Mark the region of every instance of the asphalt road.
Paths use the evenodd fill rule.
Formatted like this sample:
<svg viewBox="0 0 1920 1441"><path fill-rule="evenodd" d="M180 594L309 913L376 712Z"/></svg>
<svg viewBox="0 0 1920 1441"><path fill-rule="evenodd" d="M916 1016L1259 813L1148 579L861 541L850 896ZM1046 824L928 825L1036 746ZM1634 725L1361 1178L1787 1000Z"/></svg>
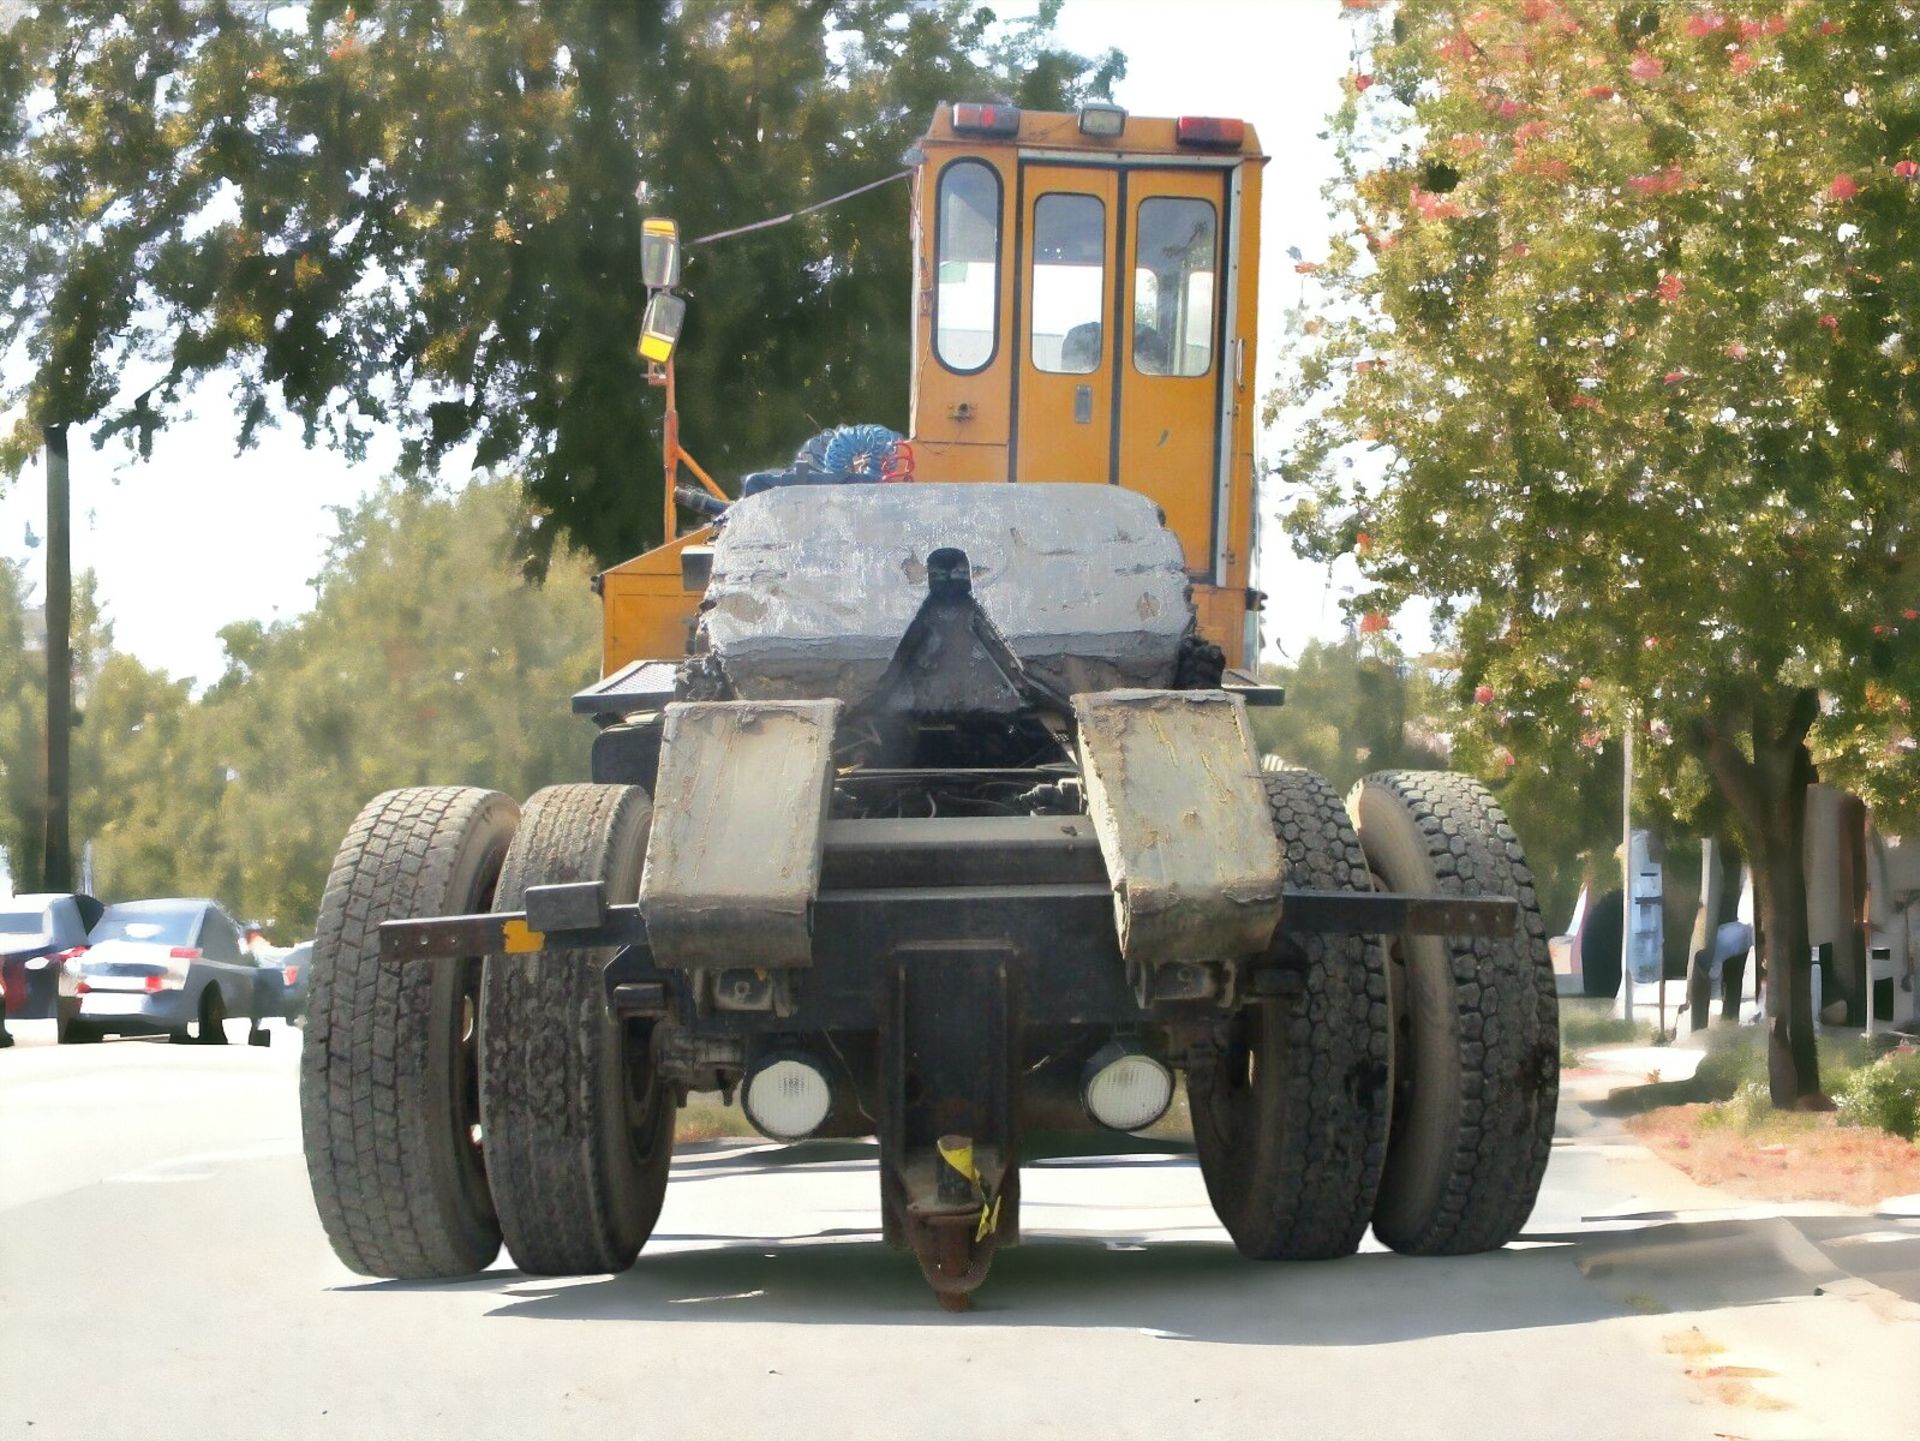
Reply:
<svg viewBox="0 0 1920 1441"><path fill-rule="evenodd" d="M628 1275L556 1282L501 1268L453 1285L365 1283L335 1261L315 1220L298 1149L296 1031L277 1031L273 1049L174 1047L130 1040L64 1050L31 1024L0 1060L0 1437L569 1437L952 1437L1383 1436L1741 1438L1908 1438L1920 1392L1920 1222L1809 1207L1796 1219L1696 1188L1577 1103L1569 1103L1541 1204L1523 1243L1491 1257L1409 1261L1369 1247L1348 1262L1288 1267L1242 1262L1214 1222L1190 1156L1153 1154L1033 1166L1023 1180L1026 1245L1002 1255L970 1315L940 1312L909 1261L880 1245L872 1152L841 1142L788 1150L724 1142L679 1155L659 1232Z"/></svg>

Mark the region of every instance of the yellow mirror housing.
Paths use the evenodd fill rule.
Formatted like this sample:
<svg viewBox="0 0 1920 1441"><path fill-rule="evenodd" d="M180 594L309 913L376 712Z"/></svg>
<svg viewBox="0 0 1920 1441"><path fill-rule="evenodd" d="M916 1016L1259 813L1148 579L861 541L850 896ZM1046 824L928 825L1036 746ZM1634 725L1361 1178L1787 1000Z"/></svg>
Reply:
<svg viewBox="0 0 1920 1441"><path fill-rule="evenodd" d="M667 290L676 286L680 277L681 254L677 222L668 218L650 217L643 219L641 260L643 284L650 290Z"/></svg>
<svg viewBox="0 0 1920 1441"><path fill-rule="evenodd" d="M673 355L684 320L686 303L682 297L663 291L653 293L648 303L643 319L638 351L643 360L664 365Z"/></svg>

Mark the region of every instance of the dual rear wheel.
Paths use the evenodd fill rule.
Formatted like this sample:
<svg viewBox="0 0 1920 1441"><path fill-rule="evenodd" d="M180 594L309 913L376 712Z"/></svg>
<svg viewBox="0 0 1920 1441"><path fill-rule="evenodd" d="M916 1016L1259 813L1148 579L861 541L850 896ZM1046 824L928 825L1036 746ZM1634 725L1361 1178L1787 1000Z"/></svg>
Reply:
<svg viewBox="0 0 1920 1441"><path fill-rule="evenodd" d="M505 794L467 787L421 787L385 793L363 808L340 851L321 902L300 1093L306 1158L318 1210L335 1251L352 1270L371 1276L424 1280L468 1274L490 1266L504 1241L517 1266L543 1275L624 1270L651 1231L664 1189L676 1099L651 1082L644 1037L615 1024L600 992L603 952L394 964L379 956L379 926L384 920L518 908L529 885L601 878L612 901L632 900L651 813L644 790L581 784L548 788L521 809Z"/></svg>
<svg viewBox="0 0 1920 1441"><path fill-rule="evenodd" d="M1273 820L1297 888L1513 896L1519 903L1519 929L1510 937L1298 935L1282 929L1274 944L1301 978L1298 993L1243 1008L1229 1044L1210 1067L1189 1076L1198 1156L1216 1213L1241 1251L1258 1259L1323 1259L1353 1252L1370 1223L1378 1239L1403 1254L1458 1254L1496 1248L1515 1238L1532 1210L1551 1145L1558 1077L1557 1000L1537 898L1519 842L1494 799L1474 779L1445 773L1382 772L1362 780L1343 807L1328 782L1308 771L1279 771L1263 775Z"/></svg>

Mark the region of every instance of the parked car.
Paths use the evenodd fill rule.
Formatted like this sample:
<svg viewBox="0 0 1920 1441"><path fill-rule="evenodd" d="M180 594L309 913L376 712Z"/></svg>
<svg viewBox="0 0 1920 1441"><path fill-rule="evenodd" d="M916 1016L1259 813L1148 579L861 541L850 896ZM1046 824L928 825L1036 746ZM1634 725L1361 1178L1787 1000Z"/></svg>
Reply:
<svg viewBox="0 0 1920 1441"><path fill-rule="evenodd" d="M264 1045L268 1033L259 1030L255 1006L256 967L241 949L238 925L215 901L204 899L160 899L111 904L90 931L86 952L67 961L59 973L61 1042L93 1041L106 1034L167 1034L172 1040L224 1044L223 1022L229 1017L248 1017L253 1023L253 1042Z"/></svg>
<svg viewBox="0 0 1920 1441"><path fill-rule="evenodd" d="M104 908L92 896L48 893L21 895L0 902L0 976L5 979L5 1015L10 1019L48 1019L56 1014L59 968L66 956L85 948L91 927L99 920Z"/></svg>
<svg viewBox="0 0 1920 1441"><path fill-rule="evenodd" d="M280 1017L298 1023L304 1016L309 991L312 942L308 940L286 951L257 958L256 1004L259 1017Z"/></svg>

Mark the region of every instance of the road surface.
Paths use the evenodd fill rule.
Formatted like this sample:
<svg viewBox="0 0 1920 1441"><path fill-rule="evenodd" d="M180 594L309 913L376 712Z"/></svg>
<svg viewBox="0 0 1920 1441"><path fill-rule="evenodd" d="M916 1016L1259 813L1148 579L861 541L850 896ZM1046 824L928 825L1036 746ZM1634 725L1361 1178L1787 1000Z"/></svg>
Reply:
<svg viewBox="0 0 1920 1441"><path fill-rule="evenodd" d="M328 1250L309 1201L297 1130L297 1031L277 1030L273 1049L177 1047L131 1040L68 1049L26 1024L21 1045L0 1054L0 1438L207 1437L916 1437L1339 1436L1770 1438L1910 1437L1920 1392L1920 1222L1806 1207L1796 1219L1696 1188L1578 1103L1567 1103L1543 1198L1523 1243L1491 1257L1415 1261L1369 1247L1351 1261L1270 1267L1241 1261L1213 1220L1192 1158L1177 1152L1035 1166L1023 1179L1026 1244L1001 1256L971 1315L938 1310L910 1260L880 1246L873 1155L864 1144L788 1149L710 1142L678 1155L660 1229L627 1275L554 1282L501 1268L455 1284L372 1284L345 1271Z"/></svg>

